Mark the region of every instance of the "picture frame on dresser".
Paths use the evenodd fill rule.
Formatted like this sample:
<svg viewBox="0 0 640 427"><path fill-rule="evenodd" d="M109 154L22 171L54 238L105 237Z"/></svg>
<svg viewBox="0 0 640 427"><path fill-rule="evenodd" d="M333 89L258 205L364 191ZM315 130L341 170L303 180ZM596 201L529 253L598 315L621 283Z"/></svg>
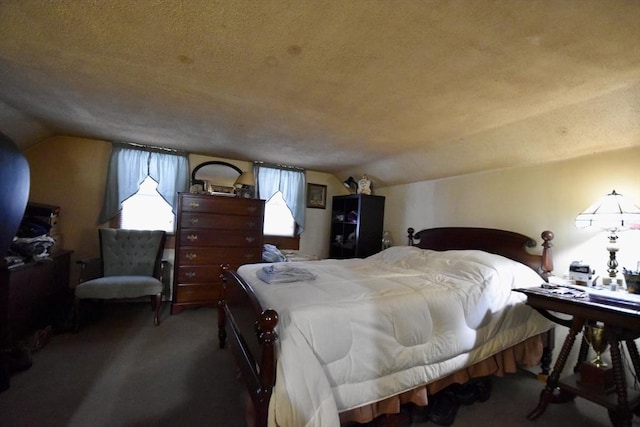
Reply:
<svg viewBox="0 0 640 427"><path fill-rule="evenodd" d="M327 186L319 184L307 183L307 193L306 197L307 201L307 208L311 208L326 209Z"/></svg>

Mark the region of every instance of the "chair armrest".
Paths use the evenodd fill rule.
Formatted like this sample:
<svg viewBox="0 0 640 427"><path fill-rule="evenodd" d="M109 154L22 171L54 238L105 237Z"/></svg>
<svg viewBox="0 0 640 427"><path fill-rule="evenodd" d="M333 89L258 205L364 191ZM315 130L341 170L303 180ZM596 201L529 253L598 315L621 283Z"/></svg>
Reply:
<svg viewBox="0 0 640 427"><path fill-rule="evenodd" d="M103 275L102 268L102 262L101 258L92 258L88 259L82 259L75 262L80 265L80 277L78 283L82 283L89 280L101 277Z"/></svg>

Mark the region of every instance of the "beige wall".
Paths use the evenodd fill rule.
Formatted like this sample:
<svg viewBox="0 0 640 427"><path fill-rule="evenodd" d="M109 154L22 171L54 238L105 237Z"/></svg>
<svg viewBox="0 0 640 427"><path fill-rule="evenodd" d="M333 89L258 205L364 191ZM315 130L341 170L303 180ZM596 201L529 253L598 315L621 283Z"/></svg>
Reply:
<svg viewBox="0 0 640 427"><path fill-rule="evenodd" d="M602 273L606 268L605 233L598 230L578 230L573 225L574 217L592 202L614 189L640 203L640 146L561 162L489 172L453 178L375 189L375 193L386 196L385 228L391 231L395 244L406 244L406 228L411 227L418 229L436 226L477 226L510 229L539 239L540 233L548 229L555 233L554 247L555 273L565 273L571 260L584 260ZM98 255L96 222L102 203L104 184L111 147L110 142L68 137L52 137L25 151L31 170L31 201L61 206L60 228L63 234L64 246L75 251L74 259ZM333 175L307 170L307 182L328 185L327 209L306 209L307 227L301 238L300 250L322 257L328 256L331 196L346 193L339 179ZM621 232L619 258L621 265L635 266L640 257L640 232ZM206 160L225 160L245 170L251 166L246 162L191 154L190 159L192 168Z"/></svg>
<svg viewBox="0 0 640 427"><path fill-rule="evenodd" d="M63 236L63 246L74 251L73 259L78 259L97 256L99 253L97 237L97 220L103 201L104 188L111 145L103 141L65 137L52 137L26 150L25 155L29 163L31 175L30 201L61 206L59 222L60 230Z"/></svg>
<svg viewBox="0 0 640 427"><path fill-rule="evenodd" d="M47 139L25 151L25 155L30 165L31 179L30 201L61 206L59 225L63 238L63 246L74 251L73 260L98 256L99 252L97 237L97 219L102 205L107 166L111 151L111 144L105 141L59 136ZM306 209L306 229L301 237L300 249L306 253L324 257L328 256L328 246L331 197L335 194L344 194L344 189L339 180L332 175L313 171L307 171L307 182L328 185L327 209ZM213 160L224 160L247 171L252 163L193 154L189 156L192 169L201 162ZM72 285L77 282L78 271L74 262L71 278ZM169 260L173 260L172 251L166 254Z"/></svg>
<svg viewBox="0 0 640 427"><path fill-rule="evenodd" d="M640 147L588 156L572 160L489 172L446 179L382 188L376 192L386 196L385 228L391 231L397 244L406 244L406 228L411 227L418 229L441 226L472 226L508 229L536 238L541 244L540 233L546 229L555 233L554 246L555 273L561 275L566 272L571 261L582 260L589 263L601 274L605 271L609 253L605 250L606 232L596 229L576 229L573 223L575 216L599 198L614 190L632 199L640 207ZM621 266L635 267L640 258L640 231L619 232L620 249L618 256Z"/></svg>

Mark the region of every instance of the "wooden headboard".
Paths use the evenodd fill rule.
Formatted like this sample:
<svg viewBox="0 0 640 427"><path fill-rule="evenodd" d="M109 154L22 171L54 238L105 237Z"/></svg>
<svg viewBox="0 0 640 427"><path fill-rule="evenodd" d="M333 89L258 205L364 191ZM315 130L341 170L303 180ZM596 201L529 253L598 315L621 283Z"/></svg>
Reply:
<svg viewBox="0 0 640 427"><path fill-rule="evenodd" d="M551 241L555 235L550 231L544 231L541 235L543 241L542 245L543 249L541 255L530 253L528 249L537 247L536 241L527 236L510 231L486 228L462 227L442 227L422 230L415 233L413 228L408 228L408 245L421 248L441 251L448 250L474 249L496 254L515 260L529 266L539 273L545 280L553 269L553 265L550 248L552 247Z"/></svg>

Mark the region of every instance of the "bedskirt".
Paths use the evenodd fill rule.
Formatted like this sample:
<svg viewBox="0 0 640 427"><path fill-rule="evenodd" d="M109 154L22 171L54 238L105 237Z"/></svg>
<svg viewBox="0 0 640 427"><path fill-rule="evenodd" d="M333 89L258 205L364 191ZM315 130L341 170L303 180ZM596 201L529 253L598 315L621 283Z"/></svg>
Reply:
<svg viewBox="0 0 640 427"><path fill-rule="evenodd" d="M531 367L539 364L543 353L543 333L530 338L468 367L435 381L400 394L368 405L339 413L341 424L354 421L360 423L366 423L383 414L395 414L400 412L400 406L407 403L412 403L419 406L428 406L428 396L434 394L448 386L455 383L463 384L473 378L482 377L490 375L501 376L508 373L515 373L518 367Z"/></svg>

